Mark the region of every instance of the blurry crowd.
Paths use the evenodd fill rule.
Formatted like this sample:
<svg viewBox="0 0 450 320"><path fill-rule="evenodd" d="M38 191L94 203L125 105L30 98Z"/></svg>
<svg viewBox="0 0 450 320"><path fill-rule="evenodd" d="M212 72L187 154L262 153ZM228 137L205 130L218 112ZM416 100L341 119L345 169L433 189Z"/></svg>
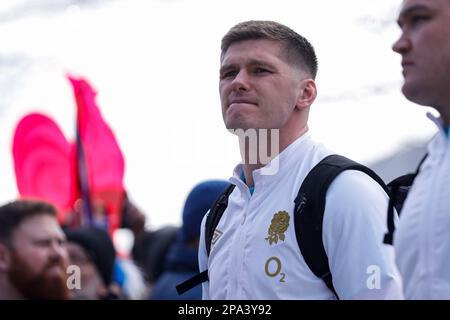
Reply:
<svg viewBox="0 0 450 320"><path fill-rule="evenodd" d="M14 133L12 152L19 196L17 200L2 205L0 209L0 299L201 299L201 287L179 296L174 287L199 271L197 257L201 220L217 197L228 186L226 181L210 180L201 182L189 192L183 209L181 226L166 226L156 229L148 229L146 214L135 205L124 187L125 160L114 134L102 116L95 100L96 92L86 80L67 77L73 87L77 109L75 142L67 140L58 125L50 116L38 113L27 114L19 122ZM118 251L114 239L115 233L121 229L128 229L134 237L131 252Z"/></svg>
<svg viewBox="0 0 450 320"><path fill-rule="evenodd" d="M200 226L204 215L217 197L228 186L227 181L211 180L199 183L191 190L185 202L182 217L183 222L181 226L168 226L153 230L146 229L146 216L127 196L123 204L121 228L128 228L134 234L134 243L129 256L123 256L115 250L112 238L106 229L96 226L69 227L59 223L57 209L52 204L40 200L22 199L5 204L0 209L0 299L85 299L100 300L125 299L201 299L201 286L179 296L174 287L198 272L198 245L200 234Z"/></svg>

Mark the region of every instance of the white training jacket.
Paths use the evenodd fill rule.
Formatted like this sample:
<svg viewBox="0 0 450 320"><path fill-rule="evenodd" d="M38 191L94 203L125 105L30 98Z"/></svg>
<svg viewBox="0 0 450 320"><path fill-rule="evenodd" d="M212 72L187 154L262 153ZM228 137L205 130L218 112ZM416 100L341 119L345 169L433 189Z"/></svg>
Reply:
<svg viewBox="0 0 450 320"><path fill-rule="evenodd" d="M398 227L394 235L394 243L398 268L403 278L405 299L450 299L450 141L446 136L441 121L429 113L427 116L437 125L439 131L430 142L428 146L428 157L422 165L419 173L415 180L402 210Z"/></svg>
<svg viewBox="0 0 450 320"><path fill-rule="evenodd" d="M209 281L203 284L203 299L233 299L237 300L254 299L335 299L334 295L326 286L324 282L313 274L304 261L296 239L293 218L294 200L301 184L308 173L320 160L333 153L321 145L314 142L309 135L305 133L284 150L271 162L278 161L279 169L275 175L263 175L261 169L253 171L255 187L253 196L240 178L242 173L241 165L237 166L230 181L237 186L230 196L227 208L217 227L209 259L206 253L204 235L205 217L202 226L199 255L200 272L209 269ZM323 240L333 278L333 283L340 299L402 299L401 283L395 266L392 246L383 245L383 237L386 230L386 217L388 197L378 183L362 172L352 170L343 172L333 182L327 192L323 226ZM269 230L273 219L279 221L280 215L284 218L281 225L288 228L281 228L270 244Z"/></svg>

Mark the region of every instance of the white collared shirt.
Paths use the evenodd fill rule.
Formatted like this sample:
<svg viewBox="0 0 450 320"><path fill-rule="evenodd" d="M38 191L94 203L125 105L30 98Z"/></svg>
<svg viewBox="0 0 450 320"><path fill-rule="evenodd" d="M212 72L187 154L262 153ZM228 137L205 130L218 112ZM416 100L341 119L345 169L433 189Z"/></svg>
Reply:
<svg viewBox="0 0 450 320"><path fill-rule="evenodd" d="M242 171L242 165L236 166L233 177L229 180L237 186L229 198L228 206L216 229L218 237L213 242L209 259L206 253L204 237L204 225L207 218L203 219L199 255L200 271L208 269L209 281L203 284L203 299L270 299L334 299L335 297L322 280L316 277L308 267L302 256L296 239L293 220L294 200L301 184L308 173L317 163L332 152L312 140L309 135L305 134L290 145L273 161L279 161L278 172L274 175L263 175L261 169L253 171L254 189L253 196L240 178ZM381 187L367 175L358 171L345 171L334 180L327 192L323 226L323 243L328 256L334 286L341 299L371 298L376 299L402 299L401 287L394 263L393 248L382 243L386 227L387 196ZM269 228L276 213L281 213L289 216L289 224L282 237L278 238L276 242L269 243Z"/></svg>
<svg viewBox="0 0 450 320"><path fill-rule="evenodd" d="M450 299L450 141L446 136L440 120L429 114L427 115L437 126L439 131L428 144L428 157L422 165L419 173L415 180L402 210L398 227L394 235L394 243L398 268L403 278L405 299Z"/></svg>

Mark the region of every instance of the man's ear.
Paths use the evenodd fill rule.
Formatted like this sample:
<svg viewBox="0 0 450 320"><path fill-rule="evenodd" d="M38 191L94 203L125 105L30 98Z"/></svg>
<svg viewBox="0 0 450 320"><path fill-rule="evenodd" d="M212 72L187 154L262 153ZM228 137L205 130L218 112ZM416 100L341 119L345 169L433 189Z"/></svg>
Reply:
<svg viewBox="0 0 450 320"><path fill-rule="evenodd" d="M10 250L7 246L2 243L0 243L0 272L6 272L10 269L11 263L11 254Z"/></svg>
<svg viewBox="0 0 450 320"><path fill-rule="evenodd" d="M306 108L310 106L315 100L317 95L317 90L315 82L313 79L305 79L301 81L301 90L298 98L297 101L296 107L301 110Z"/></svg>

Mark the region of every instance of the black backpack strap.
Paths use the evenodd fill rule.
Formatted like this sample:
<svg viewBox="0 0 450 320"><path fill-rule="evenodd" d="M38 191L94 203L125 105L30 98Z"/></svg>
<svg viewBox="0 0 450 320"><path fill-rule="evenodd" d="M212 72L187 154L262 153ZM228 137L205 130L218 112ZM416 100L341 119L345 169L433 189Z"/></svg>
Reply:
<svg viewBox="0 0 450 320"><path fill-rule="evenodd" d="M393 235L395 230L395 226L394 222L395 218L395 209L398 214L400 214L402 208L408 192L409 187L411 186L417 174L407 174L397 178L388 184L389 194L390 195L387 214L387 224L388 230L384 237L383 243L393 245Z"/></svg>
<svg viewBox="0 0 450 320"><path fill-rule="evenodd" d="M204 271L199 273L185 281L181 283L176 286L177 293L180 295L189 290L204 282L208 281L208 269Z"/></svg>
<svg viewBox="0 0 450 320"><path fill-rule="evenodd" d="M323 280L327 286L336 296L339 299L332 282L332 275L329 267L327 254L326 254L322 238L323 221L326 199L326 191L337 175L346 170L356 170L364 172L380 184L387 193L388 190L382 179L374 172L370 169L354 161L339 155L330 155L325 158L316 165L307 175L302 184L295 200L294 217L294 224L298 244L305 261L310 269L315 275Z"/></svg>
<svg viewBox="0 0 450 320"><path fill-rule="evenodd" d="M228 199L236 185L230 184L224 191L216 200L212 206L206 219L204 232L205 238L205 242L207 254L209 256L211 248L211 245L215 230L228 204ZM208 270L205 270L180 284L175 287L179 295L200 284L209 280L208 275Z"/></svg>
<svg viewBox="0 0 450 320"><path fill-rule="evenodd" d="M227 207L228 203L228 199L235 187L232 183L216 200L211 209L207 217L205 224L205 243L208 256L209 256L211 249L211 245L215 230L223 214Z"/></svg>
<svg viewBox="0 0 450 320"><path fill-rule="evenodd" d="M422 165L429 154L425 154L425 155L420 162L415 172L416 173L407 174L399 177L395 179L388 184L389 193L390 197L389 202L387 216L387 220L388 232L385 234L383 242L386 244L393 245L393 235L395 231L394 216L394 207L399 215L400 215L403 205L404 201L405 201L410 188L419 172Z"/></svg>

